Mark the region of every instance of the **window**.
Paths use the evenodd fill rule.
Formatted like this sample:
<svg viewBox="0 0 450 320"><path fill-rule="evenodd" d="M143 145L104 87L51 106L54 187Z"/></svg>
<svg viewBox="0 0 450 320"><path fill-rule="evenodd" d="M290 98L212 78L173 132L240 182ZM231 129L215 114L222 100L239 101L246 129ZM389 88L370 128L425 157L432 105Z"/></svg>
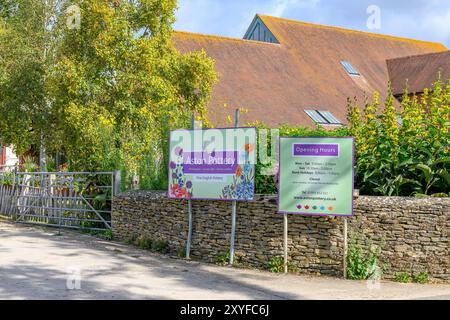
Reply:
<svg viewBox="0 0 450 320"><path fill-rule="evenodd" d="M309 117L310 116L312 120L318 124L331 125L342 125L342 122L337 119L332 113L328 111L310 110L305 110Z"/></svg>
<svg viewBox="0 0 450 320"><path fill-rule="evenodd" d="M331 124L342 124L331 112L327 111L317 111L323 118Z"/></svg>
<svg viewBox="0 0 450 320"><path fill-rule="evenodd" d="M340 62L349 75L358 76L360 76L360 73L354 68L350 62L344 60Z"/></svg>

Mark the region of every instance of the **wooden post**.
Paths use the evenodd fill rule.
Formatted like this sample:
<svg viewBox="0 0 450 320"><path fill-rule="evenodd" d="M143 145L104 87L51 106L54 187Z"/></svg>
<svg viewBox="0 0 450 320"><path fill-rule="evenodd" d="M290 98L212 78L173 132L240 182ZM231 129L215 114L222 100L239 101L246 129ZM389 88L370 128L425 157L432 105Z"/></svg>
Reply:
<svg viewBox="0 0 450 320"><path fill-rule="evenodd" d="M233 265L234 262L235 248L234 249L235 243L236 223L236 213L237 201L233 201L232 204L232 218L231 225L230 246L230 250L229 265ZM240 113L239 109L236 109L235 116L235 128L239 127L239 119Z"/></svg>

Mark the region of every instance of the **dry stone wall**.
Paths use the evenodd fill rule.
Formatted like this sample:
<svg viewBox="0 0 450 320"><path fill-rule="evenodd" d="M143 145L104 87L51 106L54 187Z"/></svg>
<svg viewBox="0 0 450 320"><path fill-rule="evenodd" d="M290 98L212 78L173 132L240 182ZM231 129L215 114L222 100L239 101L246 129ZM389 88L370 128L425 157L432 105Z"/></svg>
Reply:
<svg viewBox="0 0 450 320"><path fill-rule="evenodd" d="M450 199L426 199L383 197L360 197L355 202L355 216L348 219L349 231L370 243L382 245L381 264L385 268L384 277L391 280L397 272L427 272L432 280L443 282L450 282L450 261L448 232L450 228ZM121 194L114 199L112 219L114 235L120 240L135 240L139 237L154 240L167 241L171 252L176 254L184 252L187 235L188 219L188 206L186 200L168 200L164 191L132 191ZM343 265L343 218L315 217L292 215L289 219L289 254L293 268L302 273L341 276ZM255 201L238 203L237 212L236 249L237 259L242 263L264 269L270 259L283 255L283 217L277 214L277 197L273 195L257 195ZM209 262L213 262L228 252L231 226L231 203L216 201L193 201L193 227L192 258Z"/></svg>

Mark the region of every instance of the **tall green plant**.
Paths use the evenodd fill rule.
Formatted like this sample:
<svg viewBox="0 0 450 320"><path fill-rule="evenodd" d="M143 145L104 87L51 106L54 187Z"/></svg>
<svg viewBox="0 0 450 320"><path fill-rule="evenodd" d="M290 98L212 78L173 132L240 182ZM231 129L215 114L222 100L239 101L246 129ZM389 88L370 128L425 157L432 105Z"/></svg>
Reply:
<svg viewBox="0 0 450 320"><path fill-rule="evenodd" d="M357 147L356 183L362 194L371 195L404 196L437 194L442 195L449 194L450 186L450 157L449 152L450 140L448 116L450 112L449 102L450 94L449 83L445 84L439 78L429 91L427 88L422 96L412 95L406 90L399 108L395 101L390 86L383 108L379 105L377 92L375 93L373 102L366 101L363 119L357 116L356 106L349 104L348 108L349 112L348 118L351 133L355 136Z"/></svg>

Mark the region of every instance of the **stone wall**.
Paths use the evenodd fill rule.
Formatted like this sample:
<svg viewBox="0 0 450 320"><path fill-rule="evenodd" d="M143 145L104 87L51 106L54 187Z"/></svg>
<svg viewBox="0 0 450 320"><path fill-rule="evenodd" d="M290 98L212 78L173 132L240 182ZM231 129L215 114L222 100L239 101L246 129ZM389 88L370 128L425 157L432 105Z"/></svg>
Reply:
<svg viewBox="0 0 450 320"><path fill-rule="evenodd" d="M433 280L450 282L449 232L450 199L419 199L409 198L359 197L355 203L355 216L348 219L350 232L355 231L365 239L370 239L375 244L383 244L381 261L385 269L385 278L392 279L396 272L419 272L426 271ZM187 201L167 199L164 192L150 191L133 191L117 196L114 201L112 219L114 235L120 240L134 240L141 236L148 239L168 241L172 253L183 253L186 241L188 220ZM292 266L303 273L342 276L343 254L343 218L315 217L292 215L289 219L289 254ZM277 196L258 195L255 202L237 204L236 254L241 262L264 269L271 258L283 255L283 217L277 214ZM228 252L231 223L231 203L215 201L193 201L193 239L191 253L192 258L209 262L215 262L218 256Z"/></svg>

